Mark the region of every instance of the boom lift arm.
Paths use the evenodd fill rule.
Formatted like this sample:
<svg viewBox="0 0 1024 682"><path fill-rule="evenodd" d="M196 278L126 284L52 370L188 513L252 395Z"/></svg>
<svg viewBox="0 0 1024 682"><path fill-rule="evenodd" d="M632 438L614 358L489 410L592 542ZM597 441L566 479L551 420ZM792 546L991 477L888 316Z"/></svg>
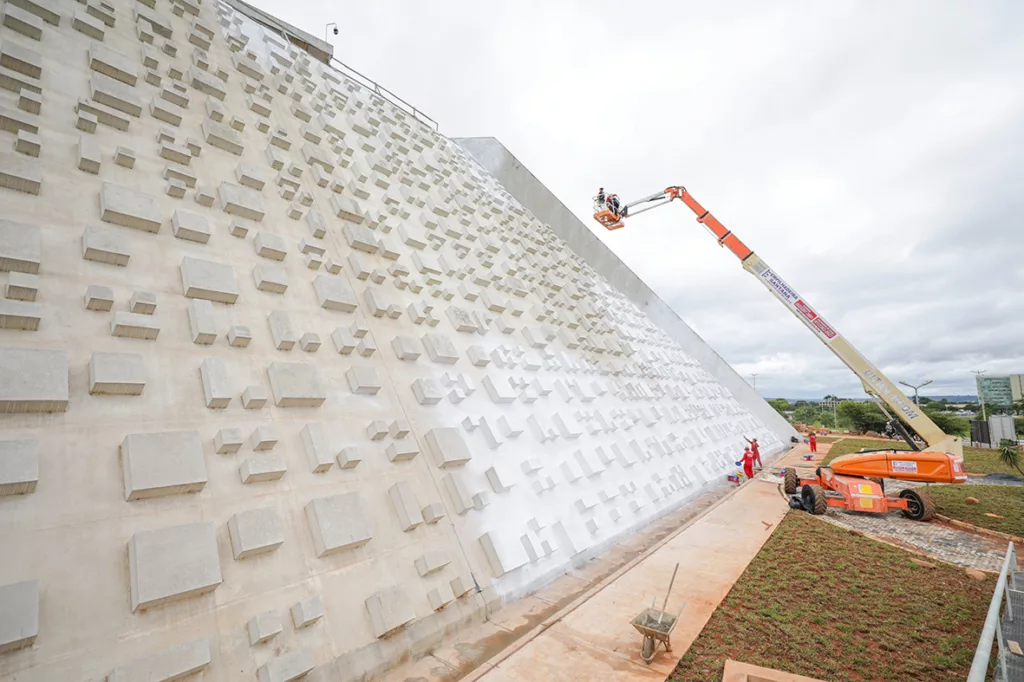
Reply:
<svg viewBox="0 0 1024 682"><path fill-rule="evenodd" d="M855 348L789 285L756 254L707 210L682 186L670 186L663 191L623 205L617 214L607 206L597 205L594 218L610 231L623 227L625 219L679 199L696 214L696 220L707 228L716 238L720 246L728 248L741 262L743 268L753 275L806 326L847 366L860 378L867 394L877 402L890 421L914 450L920 449L898 420L891 417L890 410L898 415L932 450L962 457L962 443L959 437L947 435L882 373Z"/></svg>

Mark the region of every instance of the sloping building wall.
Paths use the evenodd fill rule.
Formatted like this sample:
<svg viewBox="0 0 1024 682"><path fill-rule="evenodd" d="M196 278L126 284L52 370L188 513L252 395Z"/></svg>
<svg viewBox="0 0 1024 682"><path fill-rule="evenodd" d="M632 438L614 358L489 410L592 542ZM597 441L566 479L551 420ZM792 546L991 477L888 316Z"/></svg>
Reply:
<svg viewBox="0 0 1024 682"><path fill-rule="evenodd" d="M454 139L463 148L518 201L540 220L546 223L551 229L573 252L583 259L678 344L721 384L780 438L787 441L797 434L790 424L783 418L724 360L602 242L499 141L492 137Z"/></svg>
<svg viewBox="0 0 1024 682"><path fill-rule="evenodd" d="M781 447L780 438L703 366L451 142L324 65L226 3L192 0L111 1L8 0L0 30L0 435L0 681L170 679L201 670L203 680L288 679L312 669L311 679L352 680L420 651L443 632L480 617L484 605L509 599L725 478L745 435L758 435L767 453Z"/></svg>

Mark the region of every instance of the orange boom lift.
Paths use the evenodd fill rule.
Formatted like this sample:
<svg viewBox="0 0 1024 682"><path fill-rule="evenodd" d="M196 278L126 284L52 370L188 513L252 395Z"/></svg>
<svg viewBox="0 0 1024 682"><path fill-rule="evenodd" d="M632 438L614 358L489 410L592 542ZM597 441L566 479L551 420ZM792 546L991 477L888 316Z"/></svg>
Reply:
<svg viewBox="0 0 1024 682"><path fill-rule="evenodd" d="M795 494L799 488L804 508L813 514L823 514L829 506L862 512L883 513L897 509L910 519L926 521L934 516L934 506L926 491L905 489L895 498L884 493L884 479L937 483L962 483L968 479L963 469L961 438L946 434L792 288L755 253L706 209L682 186L671 186L660 192L620 206L617 211L595 197L595 219L608 230L621 229L628 218L679 199L694 212L697 220L715 236L719 245L728 248L740 261L744 269L753 275L859 377L867 393L880 407L892 426L911 447L911 451L884 449L850 454L836 458L826 467L819 467L812 476L802 476L795 470L787 468L784 485L787 494ZM910 432L922 440L928 449L924 452Z"/></svg>

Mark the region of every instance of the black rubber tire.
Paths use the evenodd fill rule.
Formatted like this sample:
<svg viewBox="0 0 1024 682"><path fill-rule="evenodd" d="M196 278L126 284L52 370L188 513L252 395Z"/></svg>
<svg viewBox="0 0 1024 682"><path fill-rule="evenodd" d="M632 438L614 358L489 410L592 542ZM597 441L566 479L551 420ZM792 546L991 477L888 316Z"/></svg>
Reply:
<svg viewBox="0 0 1024 682"><path fill-rule="evenodd" d="M655 656L656 648L656 642L654 638L646 635L642 646L641 657L648 665L652 662Z"/></svg>
<svg viewBox="0 0 1024 682"><path fill-rule="evenodd" d="M934 503L929 494L925 491L920 491L908 488L901 491L899 497L908 501L908 510L900 510L904 516L912 520L919 521L929 521L934 517L936 512Z"/></svg>
<svg viewBox="0 0 1024 682"><path fill-rule="evenodd" d="M795 469L787 468L784 477L784 492L788 495L795 494L800 484L800 480L799 475Z"/></svg>
<svg viewBox="0 0 1024 682"><path fill-rule="evenodd" d="M825 513L827 509L827 503L825 493L821 486L814 484L810 485L806 485L802 487L802 500L805 510L814 515L821 515Z"/></svg>

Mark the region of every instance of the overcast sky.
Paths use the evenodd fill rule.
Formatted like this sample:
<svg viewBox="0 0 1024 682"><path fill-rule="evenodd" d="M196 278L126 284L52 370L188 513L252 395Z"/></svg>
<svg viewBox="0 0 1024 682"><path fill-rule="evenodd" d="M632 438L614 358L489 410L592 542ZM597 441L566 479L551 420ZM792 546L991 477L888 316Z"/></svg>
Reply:
<svg viewBox="0 0 1024 682"><path fill-rule="evenodd" d="M628 200L680 183L736 233L894 381L934 381L925 394L974 393L973 369L1024 373L1024 43L1021 32L1024 2L741 2L715 3L567 0L491 2L478 0L337 2L305 0L256 0L255 5L320 37L327 22L338 22L335 57L372 77L436 119L447 137L495 136L590 226L590 198L601 184ZM611 234L592 224L608 245L742 375L757 373L757 389L767 397L861 396L858 380L695 222L689 210L678 204L637 217L624 229Z"/></svg>

